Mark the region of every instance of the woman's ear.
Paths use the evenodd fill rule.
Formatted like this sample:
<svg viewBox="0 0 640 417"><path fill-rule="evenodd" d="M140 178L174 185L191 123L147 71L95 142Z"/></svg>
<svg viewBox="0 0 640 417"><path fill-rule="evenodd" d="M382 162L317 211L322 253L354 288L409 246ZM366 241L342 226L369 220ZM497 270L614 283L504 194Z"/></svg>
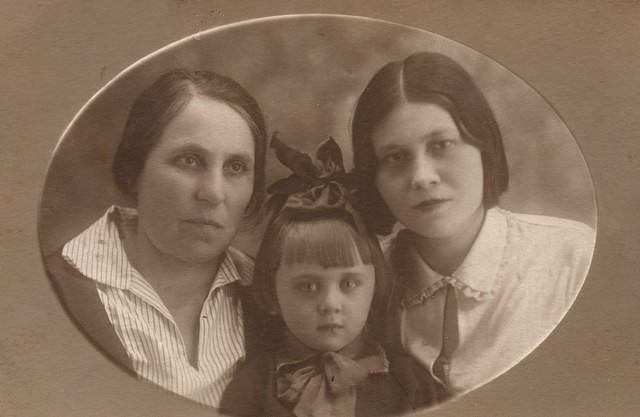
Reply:
<svg viewBox="0 0 640 417"><path fill-rule="evenodd" d="M129 203L135 206L137 202L138 186L137 178L128 178L126 181L126 188L122 193L126 198Z"/></svg>
<svg viewBox="0 0 640 417"><path fill-rule="evenodd" d="M128 193L131 197L136 198L138 190L138 183L137 178L131 178L128 180L127 189Z"/></svg>
<svg viewBox="0 0 640 417"><path fill-rule="evenodd" d="M268 308L268 314L271 316L278 317L276 316L281 316L281 313L279 305L275 296L270 301Z"/></svg>

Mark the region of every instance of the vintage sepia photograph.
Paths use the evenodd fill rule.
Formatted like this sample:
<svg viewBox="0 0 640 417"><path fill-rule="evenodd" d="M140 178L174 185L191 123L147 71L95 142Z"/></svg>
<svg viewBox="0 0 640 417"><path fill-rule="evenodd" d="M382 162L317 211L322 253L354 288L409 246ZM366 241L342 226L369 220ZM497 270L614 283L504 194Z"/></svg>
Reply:
<svg viewBox="0 0 640 417"><path fill-rule="evenodd" d="M640 345L639 215L640 49L640 3L633 1L553 1L327 0L115 0L109 1L29 0L2 3L0 34L0 144L0 324L0 417L127 417L228 416L625 417L639 415Z"/></svg>
<svg viewBox="0 0 640 417"><path fill-rule="evenodd" d="M487 55L439 34L385 20L333 14L300 14L253 19L199 31L133 62L96 92L69 122L54 151L44 180L38 215L38 238L43 264L58 299L77 329L105 356L129 376L229 416L389 416L436 409L496 379L531 354L561 322L580 293L592 260L598 223L594 186L579 143L563 120L536 87Z"/></svg>

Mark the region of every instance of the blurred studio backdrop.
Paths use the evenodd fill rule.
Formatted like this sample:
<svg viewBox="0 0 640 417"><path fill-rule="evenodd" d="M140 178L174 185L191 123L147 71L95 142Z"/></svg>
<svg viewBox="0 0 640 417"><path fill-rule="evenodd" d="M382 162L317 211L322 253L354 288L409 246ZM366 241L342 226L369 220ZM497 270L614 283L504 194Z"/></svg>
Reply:
<svg viewBox="0 0 640 417"><path fill-rule="evenodd" d="M212 70L229 76L244 86L257 100L265 114L269 136L276 129L282 140L306 152L312 152L317 144L331 135L343 149L346 168L351 169L350 121L357 99L372 75L388 61L402 59L414 52L431 51L444 53L461 63L474 78L491 105L503 134L510 171L510 186L500 205L518 212L549 215L578 220L595 227L596 212L593 188L588 170L576 141L561 118L534 88L492 59L454 41L426 31L371 19L343 16L301 15L259 19L204 31L170 45L140 60L113 79L89 101L70 124L60 141L50 164L41 199L39 233L42 252L46 255L54 251L95 221L112 204L126 204L111 180L110 164L118 144L131 104L140 92L164 72L179 67ZM251 254L258 248L260 229L246 227L238 236L235 246ZM290 173L269 152L267 163L267 184Z"/></svg>

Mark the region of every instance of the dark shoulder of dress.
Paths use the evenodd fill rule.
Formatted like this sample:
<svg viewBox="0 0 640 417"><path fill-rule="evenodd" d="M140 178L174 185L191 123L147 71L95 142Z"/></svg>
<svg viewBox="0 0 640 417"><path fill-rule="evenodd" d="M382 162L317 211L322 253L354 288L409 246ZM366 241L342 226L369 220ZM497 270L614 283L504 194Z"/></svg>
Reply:
<svg viewBox="0 0 640 417"><path fill-rule="evenodd" d="M282 332L282 325L279 321L272 317L261 315L258 307L251 297L250 289L244 289L246 293L245 298L245 331L247 338L247 355L245 361L238 366L233 378L224 391L219 406L219 410L232 416L245 417L255 417L264 415L266 397L272 393L269 386L270 374L272 370L276 346Z"/></svg>
<svg viewBox="0 0 640 417"><path fill-rule="evenodd" d="M388 373L371 374L357 389L356 417L368 417L396 415L432 406L448 398L446 391L430 374L409 355L403 354L392 353L387 354L390 364ZM260 334L261 344L256 345L257 349L248 352L247 360L239 366L233 379L223 394L220 405L220 410L233 416L244 417L268 416L275 417L293 416L292 412L279 403L275 395L274 370L274 362L276 345L283 329L282 324L275 321L263 322Z"/></svg>
<svg viewBox="0 0 640 417"><path fill-rule="evenodd" d="M96 282L86 277L66 261L59 250L45 258L45 267L50 280L60 299L67 313L95 346L131 374L135 374L130 360L107 316L105 309L99 298Z"/></svg>
<svg viewBox="0 0 640 417"><path fill-rule="evenodd" d="M430 407L443 402L451 398L451 394L447 388L433 378L429 371L422 366L411 354L392 352L387 353L390 363L390 375L401 385L409 403L413 409L421 409Z"/></svg>
<svg viewBox="0 0 640 417"><path fill-rule="evenodd" d="M271 357L267 352L263 352L264 357L260 354L253 355L240 365L235 374L232 380L226 388L220 401L219 410L232 416L243 417L258 417L264 415L264 402L267 394L268 380L271 364Z"/></svg>

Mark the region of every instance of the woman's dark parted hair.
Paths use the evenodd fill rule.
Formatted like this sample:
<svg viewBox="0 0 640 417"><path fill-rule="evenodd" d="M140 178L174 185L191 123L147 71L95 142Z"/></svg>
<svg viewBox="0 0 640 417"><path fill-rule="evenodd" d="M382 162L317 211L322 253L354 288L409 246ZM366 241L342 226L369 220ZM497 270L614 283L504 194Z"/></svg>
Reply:
<svg viewBox="0 0 640 417"><path fill-rule="evenodd" d="M354 159L354 171L358 179L361 203L365 208L362 213L369 228L378 234L389 235L395 223L395 219L380 195L375 184L377 168L377 161L371 136L374 129L395 107L404 102L422 102L438 104L450 113L464 140L481 150L484 178L483 202L486 209L495 206L501 194L506 191L508 184L508 167L501 134L493 113L485 97L464 68L452 59L439 53L422 52L411 55L402 61L391 62L380 69L371 79L357 102L352 124L352 136Z"/></svg>
<svg viewBox="0 0 640 417"><path fill-rule="evenodd" d="M275 286L276 273L280 266L286 264L306 263L315 264L325 268L355 266L360 259L364 264L373 264L375 272L375 287L367 328L379 338L384 327L384 320L389 300L391 282L387 274L384 257L375 234L366 231L358 232L350 213L342 209L304 210L306 209L285 208L279 211L270 219L256 257L254 277L252 288L257 305L267 314L273 314L279 311Z"/></svg>
<svg viewBox="0 0 640 417"><path fill-rule="evenodd" d="M200 97L214 99L230 106L245 120L252 133L255 146L255 158L253 194L247 208L247 214L251 215L256 213L260 207L264 196L266 147L266 129L263 113L255 100L240 84L228 77L209 71L180 68L166 73L161 76L138 96L130 110L119 146L116 152L112 166L112 172L116 185L121 192L130 197L135 197L135 184L143 169L148 156L169 124L184 108L193 97Z"/></svg>

